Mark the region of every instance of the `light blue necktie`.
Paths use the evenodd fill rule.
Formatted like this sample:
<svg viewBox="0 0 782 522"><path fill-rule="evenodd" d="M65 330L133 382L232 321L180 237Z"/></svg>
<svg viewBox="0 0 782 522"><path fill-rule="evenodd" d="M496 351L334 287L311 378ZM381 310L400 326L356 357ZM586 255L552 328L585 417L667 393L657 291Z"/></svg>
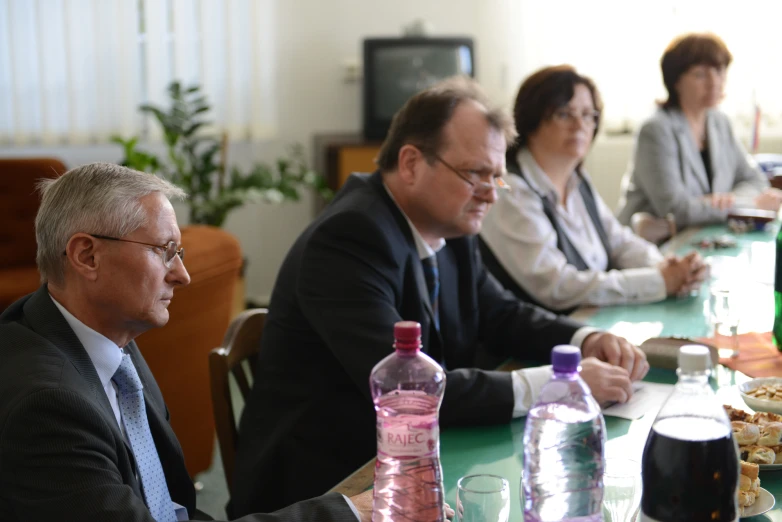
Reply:
<svg viewBox="0 0 782 522"><path fill-rule="evenodd" d="M169 493L164 473L150 429L146 413L143 386L130 356L123 353L122 362L112 379L119 390L119 403L127 436L135 457L147 507L157 522L176 522L175 510Z"/></svg>

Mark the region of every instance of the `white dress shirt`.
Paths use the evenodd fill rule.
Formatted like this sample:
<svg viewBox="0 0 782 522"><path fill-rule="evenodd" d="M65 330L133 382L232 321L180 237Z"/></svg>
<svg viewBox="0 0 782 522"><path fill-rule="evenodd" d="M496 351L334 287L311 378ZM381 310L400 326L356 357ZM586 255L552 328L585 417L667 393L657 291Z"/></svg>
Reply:
<svg viewBox="0 0 782 522"><path fill-rule="evenodd" d="M558 311L583 305L607 305L654 302L666 298L665 282L657 265L663 258L656 246L633 233L629 228L621 225L597 193L593 192L600 219L608 239L613 265L619 268L608 271L609 259L578 188L580 177L574 172L568 182L566 203L562 203L552 182L527 149L522 149L517 157L519 165L532 188L519 176L509 175L511 191L501 193L497 201L484 220L481 236L505 269L523 289L545 306ZM535 191L553 198L559 223L590 269L581 271L567 261L566 257L557 247L557 233L546 215L540 198Z"/></svg>
<svg viewBox="0 0 782 522"><path fill-rule="evenodd" d="M514 398L514 407L513 418L524 416L534 404L541 389L552 377L551 365L541 367L527 368L511 372ZM398 208L407 221L413 236L419 258L423 259L433 256L446 245L446 241L441 237L435 249L427 243L402 209L396 204ZM572 345L580 347L584 340L589 334L599 330L595 328L586 326L576 331L571 340ZM392 201L396 202L388 187L384 184L385 189Z"/></svg>

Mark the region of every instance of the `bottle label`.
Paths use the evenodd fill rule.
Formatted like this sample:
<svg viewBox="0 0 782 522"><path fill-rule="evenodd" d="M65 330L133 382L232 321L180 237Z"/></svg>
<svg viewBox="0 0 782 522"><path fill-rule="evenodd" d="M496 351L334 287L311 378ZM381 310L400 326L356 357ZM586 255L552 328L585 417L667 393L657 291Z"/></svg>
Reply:
<svg viewBox="0 0 782 522"><path fill-rule="evenodd" d="M383 426L382 421L378 419L377 432L377 442L378 452L391 457L430 457L437 456L439 449L439 427L437 423L427 427L414 427L407 423Z"/></svg>

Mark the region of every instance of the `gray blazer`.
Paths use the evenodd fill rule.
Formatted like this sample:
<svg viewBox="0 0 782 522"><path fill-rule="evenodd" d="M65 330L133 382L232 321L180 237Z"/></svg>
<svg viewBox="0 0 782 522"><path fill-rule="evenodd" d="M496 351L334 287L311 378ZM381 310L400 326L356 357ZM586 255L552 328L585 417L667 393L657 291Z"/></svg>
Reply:
<svg viewBox="0 0 782 522"><path fill-rule="evenodd" d="M642 126L636 143L633 161L623 179L618 220L627 226L633 214L642 211L661 217L672 213L678 227L719 222L726 220L727 211L714 208L701 198L708 193L735 193L737 207L754 207L753 198L769 186L767 177L748 161L746 152L734 136L728 118L717 110L710 110L707 115L707 136L712 172L712 188L710 192L707 174L699 151L684 115L677 109L660 109Z"/></svg>

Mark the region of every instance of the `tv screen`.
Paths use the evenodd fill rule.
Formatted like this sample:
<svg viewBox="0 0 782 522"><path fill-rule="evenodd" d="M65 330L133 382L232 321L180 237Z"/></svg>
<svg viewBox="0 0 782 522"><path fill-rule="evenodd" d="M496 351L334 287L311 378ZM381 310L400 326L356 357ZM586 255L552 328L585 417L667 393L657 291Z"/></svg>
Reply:
<svg viewBox="0 0 782 522"><path fill-rule="evenodd" d="M364 134L367 139L380 140L384 139L393 116L411 96L445 78L458 74L475 76L473 45L471 38L373 38L364 40L364 83L363 87L364 107Z"/></svg>

